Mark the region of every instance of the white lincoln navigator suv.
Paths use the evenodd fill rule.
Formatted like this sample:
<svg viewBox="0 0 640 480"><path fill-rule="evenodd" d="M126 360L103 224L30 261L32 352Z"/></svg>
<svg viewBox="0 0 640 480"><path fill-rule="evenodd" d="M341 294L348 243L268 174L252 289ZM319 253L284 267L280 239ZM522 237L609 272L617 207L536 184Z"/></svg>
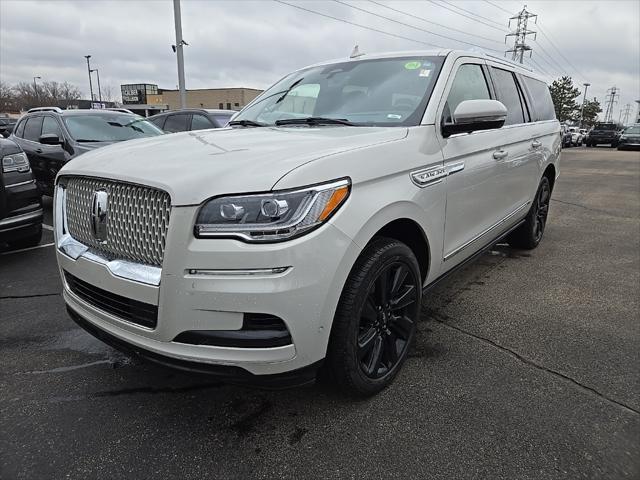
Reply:
<svg viewBox="0 0 640 480"><path fill-rule="evenodd" d="M416 332L423 290L504 237L515 248L535 249L543 235L561 147L560 129L547 86L535 73L501 59L481 54L452 51L423 51L363 56L306 67L283 78L243 109L226 128L187 132L125 142L89 152L67 164L58 174L55 192L56 251L69 314L81 326L110 345L174 367L207 372L235 381L269 385L291 385L312 381L321 367L345 392L368 396L387 386L400 370Z"/></svg>

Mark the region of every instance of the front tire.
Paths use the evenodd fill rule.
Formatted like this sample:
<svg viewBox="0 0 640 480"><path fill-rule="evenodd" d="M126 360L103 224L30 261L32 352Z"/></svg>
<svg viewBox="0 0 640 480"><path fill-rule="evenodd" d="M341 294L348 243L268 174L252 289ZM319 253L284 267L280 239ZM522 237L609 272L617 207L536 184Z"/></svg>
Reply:
<svg viewBox="0 0 640 480"><path fill-rule="evenodd" d="M406 359L409 348L414 338L419 315L422 294L420 270L417 260L410 248L397 240L381 237L370 243L364 250L353 267L345 284L335 315L325 364L329 374L343 391L352 396L361 397L371 396L390 385Z"/></svg>
<svg viewBox="0 0 640 480"><path fill-rule="evenodd" d="M507 241L512 248L527 249L533 249L537 247L541 240L545 229L549 208L551 193L550 183L547 177L543 176L541 180L532 205L523 224L515 230L507 237Z"/></svg>

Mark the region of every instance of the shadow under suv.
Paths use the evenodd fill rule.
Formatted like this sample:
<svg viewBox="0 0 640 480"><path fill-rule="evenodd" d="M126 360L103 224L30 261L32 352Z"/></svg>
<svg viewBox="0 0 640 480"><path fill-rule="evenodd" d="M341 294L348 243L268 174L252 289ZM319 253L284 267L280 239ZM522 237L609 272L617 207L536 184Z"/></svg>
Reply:
<svg viewBox="0 0 640 480"><path fill-rule="evenodd" d="M19 120L9 138L21 147L28 157L30 165L41 193L52 196L55 178L59 170L70 160L88 151L113 143L138 138L161 135L163 132L145 119L137 115L105 110L65 110L55 107L41 107L31 109Z"/></svg>

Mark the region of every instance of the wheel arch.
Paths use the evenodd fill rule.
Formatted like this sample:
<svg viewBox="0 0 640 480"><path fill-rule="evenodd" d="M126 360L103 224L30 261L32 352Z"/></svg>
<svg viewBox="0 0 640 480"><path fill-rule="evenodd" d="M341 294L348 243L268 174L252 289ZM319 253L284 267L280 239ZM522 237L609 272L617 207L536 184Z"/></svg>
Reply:
<svg viewBox="0 0 640 480"><path fill-rule="evenodd" d="M556 170L555 166L552 163L548 165L543 173L543 177L547 178L550 184L551 193L553 190L556 178Z"/></svg>

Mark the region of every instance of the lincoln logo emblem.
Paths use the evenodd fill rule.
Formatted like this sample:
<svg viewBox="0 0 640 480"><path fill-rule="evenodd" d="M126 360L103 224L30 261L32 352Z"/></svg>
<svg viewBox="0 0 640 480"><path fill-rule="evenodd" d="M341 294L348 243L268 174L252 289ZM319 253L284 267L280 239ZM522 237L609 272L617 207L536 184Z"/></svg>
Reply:
<svg viewBox="0 0 640 480"><path fill-rule="evenodd" d="M93 236L101 243L106 243L107 237L108 202L108 193L103 190L98 190L93 193L93 197L91 213L91 225Z"/></svg>

